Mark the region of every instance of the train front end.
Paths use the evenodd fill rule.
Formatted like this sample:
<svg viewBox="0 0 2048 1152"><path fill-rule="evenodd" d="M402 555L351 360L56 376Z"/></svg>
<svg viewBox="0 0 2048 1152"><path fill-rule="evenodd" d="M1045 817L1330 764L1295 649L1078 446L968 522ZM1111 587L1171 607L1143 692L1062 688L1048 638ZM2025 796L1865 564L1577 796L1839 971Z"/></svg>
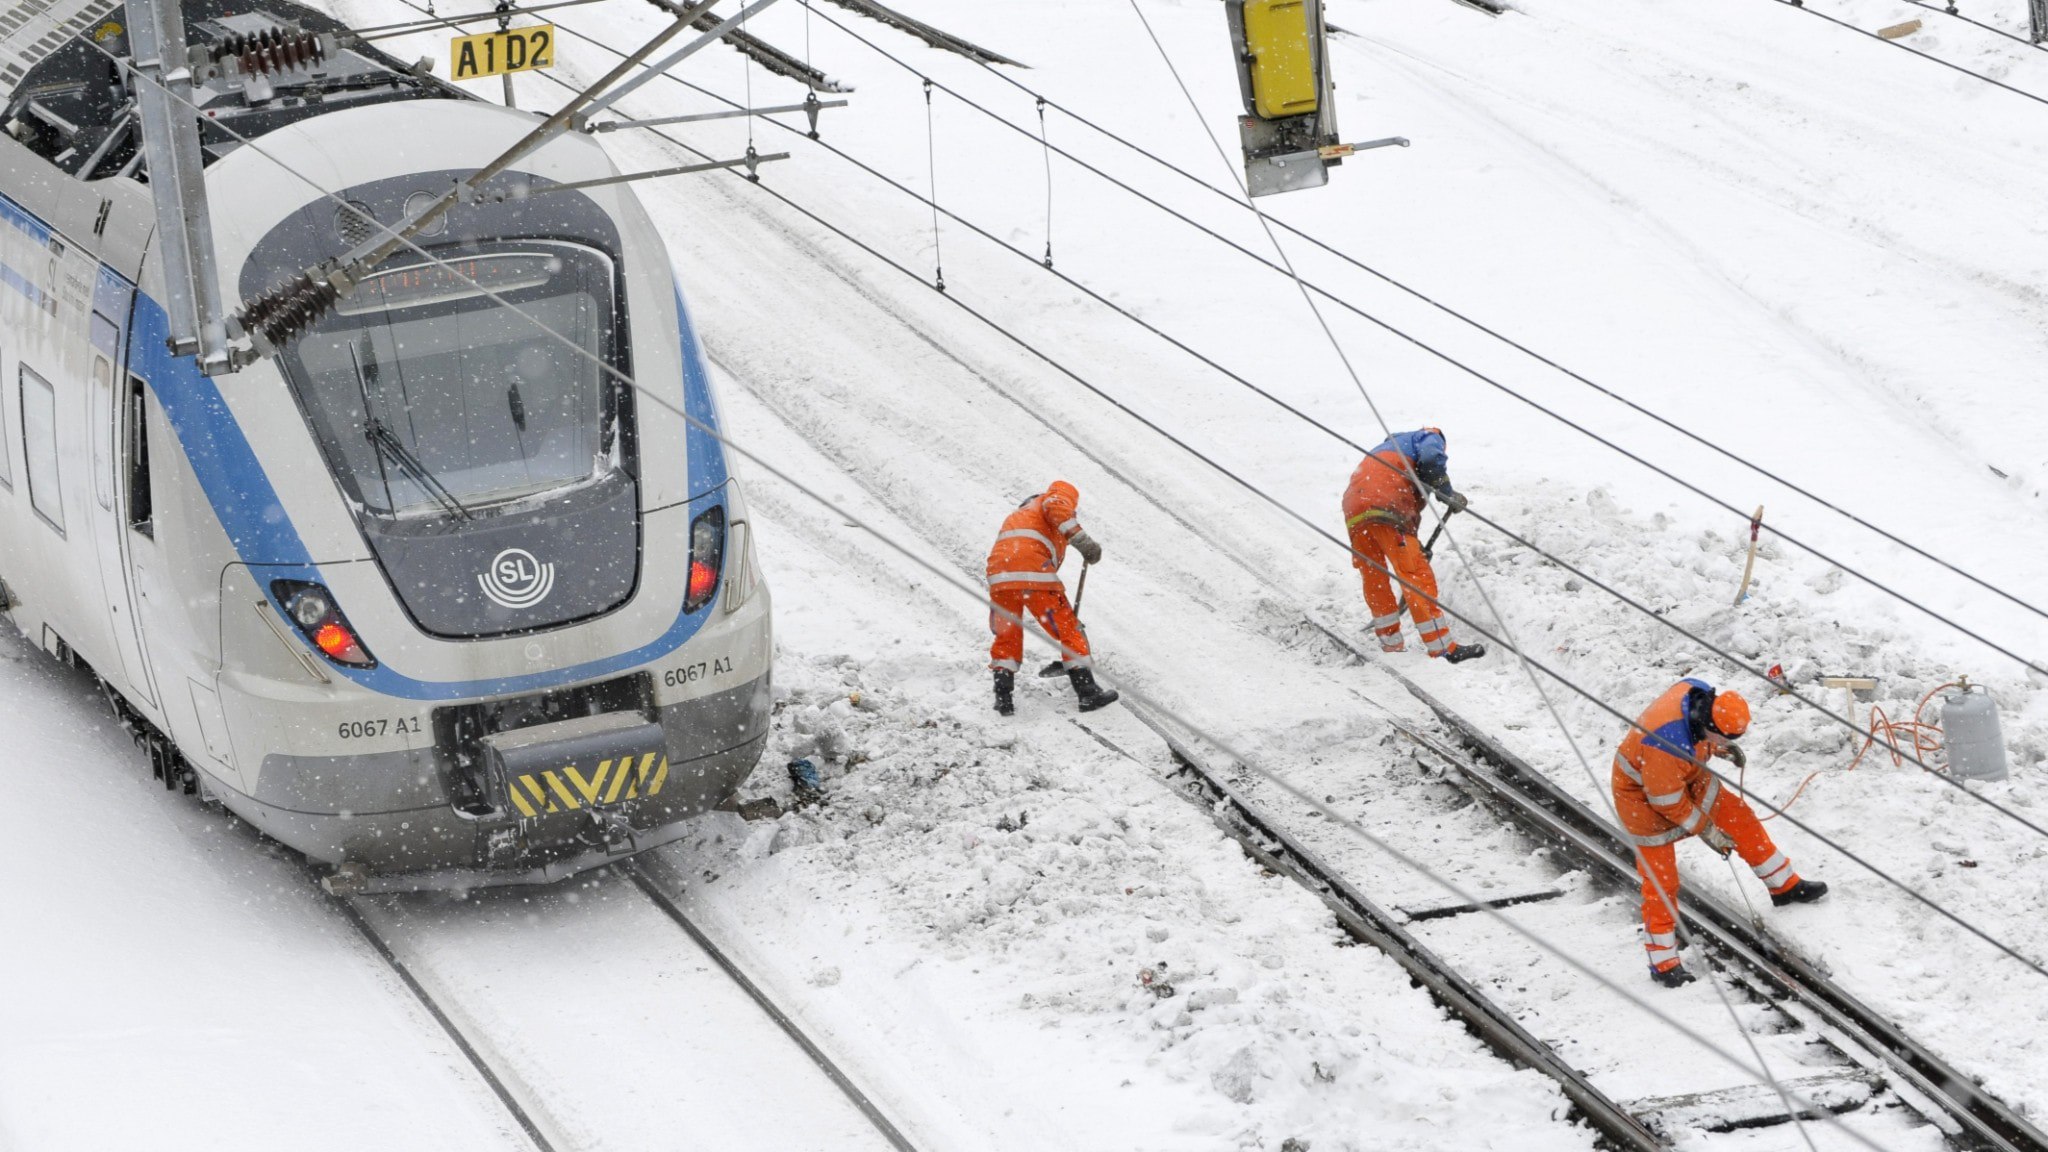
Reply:
<svg viewBox="0 0 2048 1152"><path fill-rule="evenodd" d="M199 538L208 520L228 562L185 578L218 581L219 660L194 756L214 794L267 833L333 867L329 887L363 890L544 882L677 838L689 818L730 801L763 750L770 702L770 597L754 565L751 524L729 467L706 369L660 237L634 197L619 186L561 188L616 173L589 139L570 135L545 146L453 210L271 359L212 382L167 357L146 369L191 464L191 497L179 511ZM212 164L207 176L225 279L246 300L404 220L527 132L531 118L478 102L435 99L356 109L280 129Z"/></svg>

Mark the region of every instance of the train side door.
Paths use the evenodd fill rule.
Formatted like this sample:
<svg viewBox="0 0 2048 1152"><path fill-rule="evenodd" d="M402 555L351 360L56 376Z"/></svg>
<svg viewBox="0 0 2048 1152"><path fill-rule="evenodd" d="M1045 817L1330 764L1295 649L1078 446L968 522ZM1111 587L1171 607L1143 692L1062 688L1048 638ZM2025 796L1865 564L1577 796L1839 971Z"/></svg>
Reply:
<svg viewBox="0 0 2048 1152"><path fill-rule="evenodd" d="M157 698L134 594L132 537L136 525L133 485L129 482L135 445L131 422L138 419L132 397L134 389L125 367L126 329L134 294L133 287L103 268L99 274L91 323L89 424L91 439L91 498L88 505L106 609L128 688L140 702L154 708Z"/></svg>

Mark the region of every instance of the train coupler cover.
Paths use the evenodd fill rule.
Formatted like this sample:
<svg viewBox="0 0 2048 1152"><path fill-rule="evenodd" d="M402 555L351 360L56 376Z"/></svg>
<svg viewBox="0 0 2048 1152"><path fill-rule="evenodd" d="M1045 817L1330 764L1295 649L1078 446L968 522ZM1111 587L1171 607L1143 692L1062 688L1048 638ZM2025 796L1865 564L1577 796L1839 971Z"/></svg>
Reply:
<svg viewBox="0 0 2048 1152"><path fill-rule="evenodd" d="M515 815L523 833L530 835L546 828L566 839L590 827L594 818L598 827L612 833L624 819L619 805L660 794L667 781L669 765L663 728L637 712L613 712L493 733L482 740L484 770L493 803Z"/></svg>

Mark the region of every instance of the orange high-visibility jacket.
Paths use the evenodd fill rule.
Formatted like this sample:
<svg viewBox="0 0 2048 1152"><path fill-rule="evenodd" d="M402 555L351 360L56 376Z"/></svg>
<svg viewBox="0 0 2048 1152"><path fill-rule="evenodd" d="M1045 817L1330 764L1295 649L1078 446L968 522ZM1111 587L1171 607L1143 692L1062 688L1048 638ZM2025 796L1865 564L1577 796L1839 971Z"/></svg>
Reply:
<svg viewBox="0 0 2048 1152"><path fill-rule="evenodd" d="M1352 475L1343 498L1343 511L1348 526L1373 519L1391 524L1409 535L1416 535L1423 507L1423 496L1409 476L1412 465L1397 447L1387 445L1364 458Z"/></svg>
<svg viewBox="0 0 2048 1152"><path fill-rule="evenodd" d="M1710 716L1715 690L1704 682L1690 678L1677 683L1644 711L1622 742L1613 762L1611 785L1619 817L1634 843L1645 847L1668 844L1706 830L1722 782L1701 766L1714 750L1692 718Z"/></svg>
<svg viewBox="0 0 2048 1152"><path fill-rule="evenodd" d="M986 570L990 589L1005 586L1057 586L1061 583L1057 572L1071 537L1081 530L1076 515L1078 491L1065 481L1054 481L1046 492L1027 500L1005 519L987 559Z"/></svg>

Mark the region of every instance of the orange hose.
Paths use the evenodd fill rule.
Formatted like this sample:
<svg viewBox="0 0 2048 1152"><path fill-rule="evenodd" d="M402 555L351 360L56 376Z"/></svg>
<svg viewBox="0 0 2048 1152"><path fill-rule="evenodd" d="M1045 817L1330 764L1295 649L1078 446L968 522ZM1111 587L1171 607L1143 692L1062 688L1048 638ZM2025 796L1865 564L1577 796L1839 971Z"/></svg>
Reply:
<svg viewBox="0 0 2048 1152"><path fill-rule="evenodd" d="M1911 721L1892 722L1880 706L1872 705L1866 739L1845 771L1854 771L1882 734L1895 766L1902 766L1906 754L1900 749L1899 736L1903 733L1911 738L1913 755L1923 761L1932 753L1943 750L1940 724L1922 721L1921 717L1925 708L1935 695L1948 688L1962 686L1959 681L1940 685L1925 695L1916 708ZM1823 770L1815 770L1801 781L1789 799L1760 820L1767 821L1783 814L1798 800L1807 787ZM1741 788L1743 776L1738 774L1738 788Z"/></svg>

